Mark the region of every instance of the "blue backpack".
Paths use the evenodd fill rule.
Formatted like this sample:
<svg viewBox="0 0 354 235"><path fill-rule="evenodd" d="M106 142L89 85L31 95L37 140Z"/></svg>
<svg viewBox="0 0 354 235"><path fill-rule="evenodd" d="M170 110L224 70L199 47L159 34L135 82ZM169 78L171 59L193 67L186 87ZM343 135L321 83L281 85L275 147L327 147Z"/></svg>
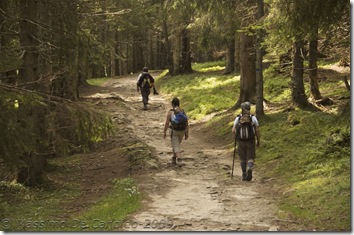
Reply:
<svg viewBox="0 0 354 235"><path fill-rule="evenodd" d="M187 127L187 122L188 118L184 112L184 111L180 109L178 110L175 109L171 109L171 111L174 111L174 115L171 117L171 121L172 129L175 130L185 130Z"/></svg>

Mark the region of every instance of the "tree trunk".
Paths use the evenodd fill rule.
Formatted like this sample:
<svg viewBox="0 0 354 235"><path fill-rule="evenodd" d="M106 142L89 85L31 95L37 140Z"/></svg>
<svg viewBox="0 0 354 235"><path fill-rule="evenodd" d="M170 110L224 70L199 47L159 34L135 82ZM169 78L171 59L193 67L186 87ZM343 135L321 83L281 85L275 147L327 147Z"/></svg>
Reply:
<svg viewBox="0 0 354 235"><path fill-rule="evenodd" d="M18 115L22 115L26 117L26 121L25 126L29 128L29 130L33 130L32 137L33 143L37 143L38 146L34 145L32 151L23 153L20 158L24 164L20 164L17 174L16 182L29 186L34 186L42 183L44 170L47 163L47 156L43 154L47 149L48 146L45 144L39 144L42 138L48 137L48 127L46 124L46 117L44 114L48 111L43 111L43 108L33 108L30 112L26 111L23 112L19 111L21 113Z"/></svg>
<svg viewBox="0 0 354 235"><path fill-rule="evenodd" d="M9 51L7 48L11 47L12 41L12 37L6 34L6 30L10 27L9 23L4 15L0 14L0 54L3 55L13 55L13 51ZM16 69L4 71L3 73L0 73L0 82L5 82L6 84L15 85L18 77L17 73L17 68L14 66L12 67ZM7 14L11 15L9 3L9 1L0 1L0 8Z"/></svg>
<svg viewBox="0 0 354 235"><path fill-rule="evenodd" d="M301 108L304 108L308 106L307 96L306 96L304 87L303 76L304 67L303 63L304 61L302 53L304 45L304 41L302 40L296 40L293 45L293 57L292 78L292 82L291 86L292 90L292 97L293 103Z"/></svg>
<svg viewBox="0 0 354 235"><path fill-rule="evenodd" d="M50 94L51 80L53 75L52 66L53 68L52 62L53 58L52 57L52 48L51 44L45 42L52 41L52 32L46 28L39 27L39 36L41 43L39 46L40 50L39 51L39 62L38 60L39 65L38 72L40 79L40 83L38 89L41 93ZM47 25L51 25L52 18L50 12L50 2L46 1L39 1L38 8L38 19L41 24Z"/></svg>
<svg viewBox="0 0 354 235"><path fill-rule="evenodd" d="M85 38L80 38L78 41L78 59L79 57L78 64L78 80L79 86L84 85L88 85L87 80L89 77L89 70L90 72L88 61L89 61L88 56L88 44Z"/></svg>
<svg viewBox="0 0 354 235"><path fill-rule="evenodd" d="M123 57L122 54L121 50L122 46L120 44L120 34L118 30L116 28L114 38L115 38L114 42L115 63L115 71L114 75L116 76L120 76L122 73L122 59L119 58Z"/></svg>
<svg viewBox="0 0 354 235"><path fill-rule="evenodd" d="M240 73L240 33L236 33L235 46L235 67L234 65L235 71L236 73Z"/></svg>
<svg viewBox="0 0 354 235"><path fill-rule="evenodd" d="M37 19L37 0L20 0L19 6L20 8L20 15L19 32L21 49L24 51L23 58L23 64L19 71L20 80L24 85L27 89L37 90L38 68L38 43L36 39L38 35L38 31L36 23Z"/></svg>
<svg viewBox="0 0 354 235"><path fill-rule="evenodd" d="M7 41L5 37L5 22L6 22L5 18L6 17L1 14L0 15L0 54L4 55L5 51L5 48L7 44ZM7 80L6 72L1 72L0 75L0 82L4 82L8 83ZM7 2L5 1L0 1L0 9L1 9L6 12L7 8Z"/></svg>
<svg viewBox="0 0 354 235"><path fill-rule="evenodd" d="M18 172L16 181L27 186L34 186L39 184L42 183L43 179L43 175L44 169L47 163L47 161L45 157L34 153L35 152L31 152L22 157L23 163L24 161L25 166L21 167Z"/></svg>
<svg viewBox="0 0 354 235"><path fill-rule="evenodd" d="M191 59L190 40L190 33L189 29L185 28L183 28L181 34L181 39L182 43L181 48L181 62L180 66L181 70L180 71L182 74L191 73L193 72L191 63Z"/></svg>
<svg viewBox="0 0 354 235"><path fill-rule="evenodd" d="M227 50L226 64L226 68L224 72L224 74L229 74L235 71L235 38L229 40Z"/></svg>
<svg viewBox="0 0 354 235"><path fill-rule="evenodd" d="M173 50L173 70L174 68L172 75L175 75L180 74L181 68L180 69L181 61L181 39L180 32L176 32L175 37L174 35Z"/></svg>
<svg viewBox="0 0 354 235"><path fill-rule="evenodd" d="M320 92L318 82L318 78L317 55L318 41L316 36L316 39L310 40L309 47L309 68L310 84L310 88L311 94L315 100L318 100L322 98L322 96Z"/></svg>
<svg viewBox="0 0 354 235"><path fill-rule="evenodd" d="M168 16L167 7L168 1L164 0L161 0L162 18L162 31L164 44L166 60L167 67L169 71L169 74L173 75L174 73L174 56L172 50L171 42L169 38L168 24L167 19L168 21Z"/></svg>
<svg viewBox="0 0 354 235"><path fill-rule="evenodd" d="M254 41L254 37L250 36L245 33L241 33L240 38L240 65L241 69L240 90L240 94L239 99L236 103L231 109L236 109L243 102L248 101L252 103L256 103L256 79L255 60Z"/></svg>
<svg viewBox="0 0 354 235"><path fill-rule="evenodd" d="M79 95L78 92L78 39L77 30L78 26L77 11L77 7L76 0L68 0L67 7L67 16L65 19L65 25L68 32L66 39L69 43L65 43L65 48L64 46L65 52L64 51L65 57L67 72L66 76L64 76L64 95L63 97L74 101L78 100Z"/></svg>
<svg viewBox="0 0 354 235"><path fill-rule="evenodd" d="M262 64L263 58L263 53L261 45L261 43L263 40L263 32L262 28L257 30L256 41L256 91L257 95L256 106L256 115L259 116L264 115L263 96L263 68ZM264 7L263 0L257 0L257 20L259 20L263 17L264 13Z"/></svg>

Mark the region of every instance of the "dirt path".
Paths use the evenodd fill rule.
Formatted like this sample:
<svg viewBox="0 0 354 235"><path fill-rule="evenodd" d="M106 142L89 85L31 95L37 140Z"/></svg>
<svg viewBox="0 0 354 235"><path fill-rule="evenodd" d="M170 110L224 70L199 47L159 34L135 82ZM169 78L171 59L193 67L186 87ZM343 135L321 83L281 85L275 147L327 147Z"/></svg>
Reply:
<svg viewBox="0 0 354 235"><path fill-rule="evenodd" d="M163 129L166 113L170 106L170 101L162 95L150 95L150 103L147 111L142 110L141 98L135 87L136 76L123 77L125 78L111 79L106 82L103 90L122 99L125 104L124 110L120 111L125 120L129 120L129 129L133 132L143 141L154 149L154 153L157 157L160 165L159 170L152 170L143 174L134 176L137 180L139 188L146 196L143 202L143 208L132 216L124 225L124 229L130 231L275 231L282 230L278 218L274 215L277 209L274 203L276 199L267 196L272 183L260 178L255 167L254 174L254 179L250 182L241 181L239 162L235 162L235 177L231 180L229 174L232 162L232 151L224 146L229 143L224 144L214 140L200 124L191 122L190 138L182 143L182 167L171 166L171 145L169 139L163 140ZM117 106L112 106L108 107L113 113Z"/></svg>

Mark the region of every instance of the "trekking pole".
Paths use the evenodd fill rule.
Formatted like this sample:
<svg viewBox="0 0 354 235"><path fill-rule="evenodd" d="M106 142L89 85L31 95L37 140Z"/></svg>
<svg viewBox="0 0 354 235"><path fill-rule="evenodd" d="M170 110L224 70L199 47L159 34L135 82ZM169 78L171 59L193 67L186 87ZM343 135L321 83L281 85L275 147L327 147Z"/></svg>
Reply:
<svg viewBox="0 0 354 235"><path fill-rule="evenodd" d="M236 135L235 137L234 146L234 150L233 159L232 168L231 179L233 179L234 164L235 163L236 151Z"/></svg>

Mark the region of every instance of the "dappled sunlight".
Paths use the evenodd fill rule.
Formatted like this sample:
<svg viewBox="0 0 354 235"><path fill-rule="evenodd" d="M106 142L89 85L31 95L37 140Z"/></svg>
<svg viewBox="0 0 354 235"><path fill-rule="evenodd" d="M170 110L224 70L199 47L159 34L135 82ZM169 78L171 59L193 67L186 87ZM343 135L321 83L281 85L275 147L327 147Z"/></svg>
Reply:
<svg viewBox="0 0 354 235"><path fill-rule="evenodd" d="M100 86L109 79L107 78L94 78L92 79L88 79L86 80L88 84L95 86Z"/></svg>
<svg viewBox="0 0 354 235"><path fill-rule="evenodd" d="M200 72L207 72L220 71L225 69L225 66L213 66L215 67L204 68L197 70Z"/></svg>
<svg viewBox="0 0 354 235"><path fill-rule="evenodd" d="M315 191L320 189L321 188L326 187L326 185L328 182L328 178L327 178L323 176L320 176L316 177L304 180L305 181L300 181L294 184L294 188L299 191L296 192L302 192Z"/></svg>
<svg viewBox="0 0 354 235"><path fill-rule="evenodd" d="M180 75L172 78L160 79L158 85L167 92L177 96L181 99L182 105L188 114L189 117L196 120L201 120L207 115L219 112L228 109L234 105L236 97L235 92L237 92L240 80L240 76L231 75L227 76L222 75L216 76L218 75L200 75L191 74L187 75ZM193 102L189 102L185 104L184 100L193 100Z"/></svg>
<svg viewBox="0 0 354 235"><path fill-rule="evenodd" d="M192 66L193 70L200 72L211 72L220 71L225 69L225 61L212 61L214 62L198 63L193 63Z"/></svg>
<svg viewBox="0 0 354 235"><path fill-rule="evenodd" d="M218 87L223 87L232 86L236 81L240 81L240 76L235 76L230 78L220 77L197 77L195 80L195 85L187 87L189 88L187 89L200 90L214 89Z"/></svg>

